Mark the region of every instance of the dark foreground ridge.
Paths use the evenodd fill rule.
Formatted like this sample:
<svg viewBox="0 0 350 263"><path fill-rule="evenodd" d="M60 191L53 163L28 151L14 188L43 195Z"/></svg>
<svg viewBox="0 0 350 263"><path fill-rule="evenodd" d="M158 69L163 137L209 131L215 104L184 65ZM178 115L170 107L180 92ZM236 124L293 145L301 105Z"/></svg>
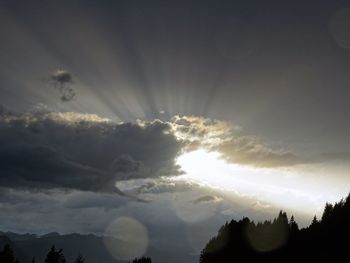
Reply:
<svg viewBox="0 0 350 263"><path fill-rule="evenodd" d="M263 262L349 262L350 216L350 193L346 198L333 205L327 203L321 219L314 218L310 226L300 230L292 215L289 220L286 213L281 211L275 220L256 223L247 218L237 221L226 222L219 230L217 236L210 240L202 251L199 259L200 263ZM40 238L31 234L21 235L9 232L0 232L0 263L36 262L55 263L64 263L68 262L81 263L85 262L84 257L78 253L85 247L91 247L92 254L85 255L88 262L118 262L113 259L107 257L107 252L102 253L98 246L103 246L99 237L92 235L85 235L74 234L61 236L57 233L51 233ZM48 242L61 245L69 244L64 251L53 246L49 249L44 248ZM151 258L143 257L134 260L130 263L152 263ZM42 255L38 258L28 257L41 246ZM77 246L82 242L87 244L83 246ZM66 261L66 251L70 259ZM96 256L100 257L99 261Z"/></svg>
<svg viewBox="0 0 350 263"><path fill-rule="evenodd" d="M327 203L320 221L315 217L309 227L299 230L298 226L293 216L288 220L287 214L281 211L278 216L272 221L266 221L262 223L255 223L248 218L244 218L239 221L232 220L221 227L216 237L212 238L201 252L200 263L251 262L349 262L350 218L350 193L347 198L342 200L334 205Z"/></svg>
<svg viewBox="0 0 350 263"><path fill-rule="evenodd" d="M10 240L9 243L5 244L3 249L0 253L0 263L20 263L19 259L16 256L13 251L13 250L10 245ZM47 263L65 263L67 262L62 249L57 250L53 245L47 254L44 262ZM136 258L131 262L128 263L152 263L151 259L147 257L143 257L139 258ZM84 257L80 254L78 254L78 255L74 261L74 263L84 263L85 261ZM35 263L36 261L35 257L33 257L30 262Z"/></svg>

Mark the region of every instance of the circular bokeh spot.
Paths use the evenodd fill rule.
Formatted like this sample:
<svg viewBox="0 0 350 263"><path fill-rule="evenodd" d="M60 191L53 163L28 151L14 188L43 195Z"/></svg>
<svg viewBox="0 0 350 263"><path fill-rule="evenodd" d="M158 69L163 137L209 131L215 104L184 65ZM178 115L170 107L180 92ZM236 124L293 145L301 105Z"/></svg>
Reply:
<svg viewBox="0 0 350 263"><path fill-rule="evenodd" d="M260 252L267 252L275 250L281 247L286 243L288 236L288 228L281 224L273 224L263 227L258 227L260 226L255 227L251 225L247 227L246 234L247 238L252 248Z"/></svg>
<svg viewBox="0 0 350 263"><path fill-rule="evenodd" d="M341 48L349 50L350 48L350 8L343 8L339 10L335 13L335 14L331 19L330 23L330 27L331 33L333 37L336 42Z"/></svg>
<svg viewBox="0 0 350 263"><path fill-rule="evenodd" d="M136 220L128 217L119 217L108 226L105 232L104 241L106 247L109 252L115 259L119 260L123 260L127 261L141 256L146 252L148 245L148 232L145 226Z"/></svg>

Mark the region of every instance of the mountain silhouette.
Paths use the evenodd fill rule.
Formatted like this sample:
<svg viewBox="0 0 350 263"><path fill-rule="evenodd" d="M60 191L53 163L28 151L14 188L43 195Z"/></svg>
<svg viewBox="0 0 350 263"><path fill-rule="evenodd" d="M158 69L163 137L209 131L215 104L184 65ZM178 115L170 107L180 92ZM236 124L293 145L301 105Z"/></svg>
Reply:
<svg viewBox="0 0 350 263"><path fill-rule="evenodd" d="M16 256L20 262L29 262L35 256L35 262L44 262L47 253L54 244L57 249L62 248L67 262L74 262L80 252L84 259L84 263L93 263L97 262L106 263L115 263L122 262L113 258L107 250L104 241L104 237L92 234L81 234L75 233L63 235L55 232L52 232L41 236L33 234L21 234L10 232L0 232L0 249L2 249L7 242L13 249ZM156 262L196 262L199 256L191 254L193 248L180 241L174 245L177 246L160 246L157 244L149 244L147 251L147 255L152 255L152 259Z"/></svg>
<svg viewBox="0 0 350 263"><path fill-rule="evenodd" d="M350 194L346 197L333 205L326 203L322 216L319 221L315 216L310 225L303 229L299 229L298 225L293 216L289 218L282 210L274 220L255 223L246 217L238 221L234 220L225 223L219 230L217 235L209 240L200 255L199 263L253 262L324 262L348 262L348 251L350 232ZM64 235L54 232L41 236L33 234L20 234L9 232L0 232L0 248L10 247L18 262L30 262L30 258L38 262L45 262L49 251L56 247L63 251L66 262L82 262L91 263L95 262L112 263L118 263L107 251L102 237L91 234L85 235L76 233ZM152 259L145 257L130 262L138 263L150 263ZM3 256L0 252L0 263ZM164 256L168 251L162 251Z"/></svg>
<svg viewBox="0 0 350 263"><path fill-rule="evenodd" d="M46 235L39 236L28 234L23 235L10 232L0 232L0 248L2 249L5 244L9 244L13 249L14 253L20 262L30 262L34 255L36 262L44 262L47 254L53 244L58 248L63 249L67 262L74 262L80 252L84 257L86 263L100 262L107 263L114 263L119 262L113 258L106 249L102 237L91 234L86 235L76 234L61 235L57 233L50 233ZM13 239L8 237L15 237Z"/></svg>
<svg viewBox="0 0 350 263"><path fill-rule="evenodd" d="M210 240L202 251L200 257L200 263L251 262L349 262L349 257L350 219L350 193L346 198L333 205L327 203L320 221L315 217L309 227L299 230L298 226L293 216L289 220L287 214L281 211L277 217L272 221L268 221L256 223L247 218L237 221L226 222L219 230L217 235Z"/></svg>
<svg viewBox="0 0 350 263"><path fill-rule="evenodd" d="M24 253L20 247L19 248L15 242L14 242L8 237L2 234L2 231L0 234L0 251L7 245L9 245L13 251L17 259L21 262L29 262L29 257ZM2 263L2 260L0 255L0 262ZM9 231L8 233L10 233Z"/></svg>
<svg viewBox="0 0 350 263"><path fill-rule="evenodd" d="M7 237L12 241L20 241L30 239L36 238L39 237L35 234L25 233L27 234L19 234L12 232L9 231L5 232L0 231L0 238L1 236L5 236Z"/></svg>

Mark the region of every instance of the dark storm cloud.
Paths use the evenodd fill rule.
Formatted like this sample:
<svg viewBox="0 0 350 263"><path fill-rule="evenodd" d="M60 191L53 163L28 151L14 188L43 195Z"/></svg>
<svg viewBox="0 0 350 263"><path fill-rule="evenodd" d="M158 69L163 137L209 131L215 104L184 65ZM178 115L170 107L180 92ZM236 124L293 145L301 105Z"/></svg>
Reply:
<svg viewBox="0 0 350 263"><path fill-rule="evenodd" d="M94 191L118 191L114 186L116 181L121 180L140 178L156 178L160 176L175 175L180 172L174 161L181 148L181 144L170 131L170 125L159 121L147 122L137 124L127 123L116 124L95 115L81 114L69 112L63 113L56 112L38 111L20 114L2 113L0 121L0 181L2 186L18 188L69 188Z"/></svg>
<svg viewBox="0 0 350 263"><path fill-rule="evenodd" d="M65 70L57 70L50 76L53 84L54 88L58 90L60 95L60 100L63 102L67 102L73 100L76 95L76 93L72 86L73 86L74 83L72 75L67 71Z"/></svg>
<svg viewBox="0 0 350 263"><path fill-rule="evenodd" d="M102 207L107 209L118 208L127 203L125 199L122 199L118 196L111 194L105 193L83 192L76 191L71 193L67 199L62 203L63 207L68 208L78 209L87 208L97 208Z"/></svg>
<svg viewBox="0 0 350 263"><path fill-rule="evenodd" d="M272 149L255 138L234 133L239 129L226 122L193 116L176 116L172 121L168 122L157 120L150 122L124 123L116 123L96 115L70 112L51 112L47 110L39 110L17 114L2 108L0 115L0 184L5 187L17 188L46 189L60 188L102 192L115 192L126 195L115 186L117 181L153 178L178 175L182 172L176 162L176 157L183 152L201 148L222 153L221 157L228 162L261 167L275 167L288 166L310 162L310 160L299 156L291 152ZM191 189L191 184L177 183L164 180L149 182L133 192L138 194L147 193L179 192Z"/></svg>
<svg viewBox="0 0 350 263"><path fill-rule="evenodd" d="M123 179L129 179L133 177L138 177L136 176L131 176L144 171L144 166L143 168L142 162L134 160L130 155L126 154L121 154L118 158L114 160L111 166L111 171L114 173L120 174L122 178L123 175L127 175L127 177Z"/></svg>
<svg viewBox="0 0 350 263"><path fill-rule="evenodd" d="M37 188L53 188L57 187L68 188L74 188L86 190L106 190L113 191L113 184L112 177L102 171L68 160L61 154L55 150L49 147L22 144L12 145L7 145L2 141L3 146L0 151L0 167L1 171L0 182L1 186L14 187ZM101 181L102 178L107 181Z"/></svg>

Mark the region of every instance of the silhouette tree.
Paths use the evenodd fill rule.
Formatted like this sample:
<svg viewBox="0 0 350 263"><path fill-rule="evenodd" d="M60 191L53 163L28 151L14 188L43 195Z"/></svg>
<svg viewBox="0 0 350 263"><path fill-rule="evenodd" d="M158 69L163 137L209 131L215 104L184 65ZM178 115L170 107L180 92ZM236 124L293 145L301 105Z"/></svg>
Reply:
<svg viewBox="0 0 350 263"><path fill-rule="evenodd" d="M79 254L75 261L75 263L84 263L84 258Z"/></svg>
<svg viewBox="0 0 350 263"><path fill-rule="evenodd" d="M5 244L4 248L3 249L0 254L0 262L3 263L13 263L18 262L15 257L12 249L9 244Z"/></svg>
<svg viewBox="0 0 350 263"><path fill-rule="evenodd" d="M316 216L316 214L313 218L312 223L311 221L311 226L317 225L319 222Z"/></svg>
<svg viewBox="0 0 350 263"><path fill-rule="evenodd" d="M293 214L290 220L289 225L289 226L291 234L297 233L299 230L298 224L296 223Z"/></svg>
<svg viewBox="0 0 350 263"><path fill-rule="evenodd" d="M61 249L57 251L56 250L54 245L53 245L47 255L45 261L45 263L64 263L66 262L65 258L63 254L63 250Z"/></svg>
<svg viewBox="0 0 350 263"><path fill-rule="evenodd" d="M324 223L330 219L328 218L330 218L333 211L333 207L332 204L326 203L326 205L321 219Z"/></svg>
<svg viewBox="0 0 350 263"><path fill-rule="evenodd" d="M199 263L214 263L218 262L222 263L235 262L266 262L273 263L282 262L286 263L305 262L349 262L348 248L349 244L347 241L350 234L350 193L347 198L341 200L333 205L327 203L320 221L318 221L315 215L309 227L300 230L293 215L289 221L286 213L280 211L277 217L272 221L259 222L256 224L247 218L237 221L226 222L219 230L217 236L211 238L200 254Z"/></svg>
<svg viewBox="0 0 350 263"><path fill-rule="evenodd" d="M143 257L141 258L137 258L132 261L132 263L152 263L152 262L151 258L147 257Z"/></svg>

